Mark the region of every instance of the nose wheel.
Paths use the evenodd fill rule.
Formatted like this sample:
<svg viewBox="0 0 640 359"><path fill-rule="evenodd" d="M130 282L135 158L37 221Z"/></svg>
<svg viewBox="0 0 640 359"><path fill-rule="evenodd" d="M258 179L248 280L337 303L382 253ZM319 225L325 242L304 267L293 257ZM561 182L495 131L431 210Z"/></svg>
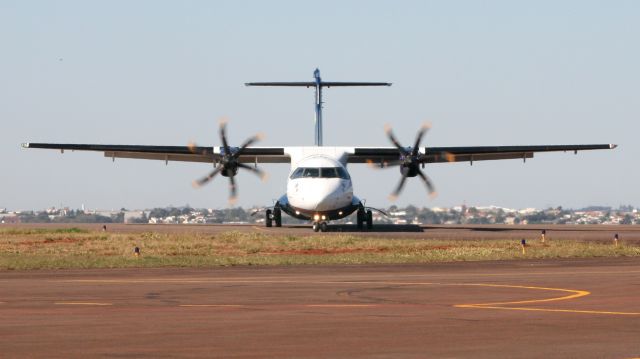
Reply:
<svg viewBox="0 0 640 359"><path fill-rule="evenodd" d="M326 232L328 230L328 226L327 222L314 222L312 226L314 232L318 232L318 231L322 232Z"/></svg>

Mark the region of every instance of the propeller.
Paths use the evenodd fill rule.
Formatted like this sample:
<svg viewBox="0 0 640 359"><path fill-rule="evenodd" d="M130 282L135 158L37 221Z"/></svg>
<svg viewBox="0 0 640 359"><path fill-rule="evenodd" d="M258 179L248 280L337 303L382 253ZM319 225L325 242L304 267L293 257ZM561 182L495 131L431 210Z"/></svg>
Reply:
<svg viewBox="0 0 640 359"><path fill-rule="evenodd" d="M430 197L435 198L436 194L435 186L431 180L420 168L421 163L423 163L423 155L419 151L420 143L423 137L431 127L429 123L424 123L418 132L413 147L403 147L394 135L390 125L385 125L385 131L389 139L397 149L399 154L399 160L389 161L381 163L381 167L396 166L400 166L401 177L400 181L390 196L390 200L395 200L399 195L403 189L408 177L420 177L427 188ZM370 165L375 166L374 161L367 161Z"/></svg>
<svg viewBox="0 0 640 359"><path fill-rule="evenodd" d="M209 174L197 180L193 181L193 186L197 188L207 184L219 174L229 178L230 193L229 202L231 204L235 203L237 196L237 186L235 180L239 168L247 170L257 175L264 181L267 177L265 172L258 168L247 165L239 162L239 158L247 148L256 142L262 139L262 135L259 134L249 138L238 148L233 148L229 146L226 134L226 126L227 122L224 118L220 123L219 133L222 143L221 157L219 158L215 167ZM193 142L187 146L192 153L196 153L198 148Z"/></svg>

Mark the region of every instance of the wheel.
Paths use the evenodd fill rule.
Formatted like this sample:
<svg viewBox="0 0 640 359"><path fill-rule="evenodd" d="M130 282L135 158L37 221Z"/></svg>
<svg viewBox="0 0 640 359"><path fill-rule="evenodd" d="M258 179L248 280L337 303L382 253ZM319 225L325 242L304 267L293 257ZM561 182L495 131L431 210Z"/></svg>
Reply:
<svg viewBox="0 0 640 359"><path fill-rule="evenodd" d="M373 211L369 210L366 213L366 217L367 229L372 229L373 225L372 212Z"/></svg>
<svg viewBox="0 0 640 359"><path fill-rule="evenodd" d="M281 227L282 225L281 209L279 208L274 208L273 215L276 227Z"/></svg>
<svg viewBox="0 0 640 359"><path fill-rule="evenodd" d="M318 232L320 228L320 225L316 222L314 222L312 228L314 232Z"/></svg>
<svg viewBox="0 0 640 359"><path fill-rule="evenodd" d="M356 217L357 217L357 228L358 230L362 230L363 228L363 223L365 218L364 211L365 210L359 209L358 209Z"/></svg>
<svg viewBox="0 0 640 359"><path fill-rule="evenodd" d="M272 227L272 211L270 210L266 210L266 214L265 223L266 227Z"/></svg>
<svg viewBox="0 0 640 359"><path fill-rule="evenodd" d="M326 222L322 222L320 225L320 231L322 232L326 232L328 229L328 224Z"/></svg>

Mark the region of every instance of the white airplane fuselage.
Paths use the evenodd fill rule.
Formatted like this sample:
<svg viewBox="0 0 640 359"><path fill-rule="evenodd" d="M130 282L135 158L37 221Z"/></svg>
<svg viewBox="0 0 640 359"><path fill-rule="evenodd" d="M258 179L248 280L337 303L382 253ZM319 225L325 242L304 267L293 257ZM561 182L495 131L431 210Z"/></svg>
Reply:
<svg viewBox="0 0 640 359"><path fill-rule="evenodd" d="M292 216L301 219L317 221L325 221L343 218L354 212L361 204L360 200L353 195L353 185L345 165L346 149L337 147L299 147L292 148L290 153L292 166L288 177L286 194L279 199L278 203L283 211Z"/></svg>

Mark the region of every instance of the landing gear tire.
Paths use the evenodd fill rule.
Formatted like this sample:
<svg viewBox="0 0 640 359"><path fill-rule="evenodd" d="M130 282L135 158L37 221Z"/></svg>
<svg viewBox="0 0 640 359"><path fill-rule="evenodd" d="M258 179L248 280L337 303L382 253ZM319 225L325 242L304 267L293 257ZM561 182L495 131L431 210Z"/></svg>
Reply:
<svg viewBox="0 0 640 359"><path fill-rule="evenodd" d="M327 222L314 222L312 226L313 231L316 232L320 231L321 232L325 232L328 230L328 226Z"/></svg>
<svg viewBox="0 0 640 359"><path fill-rule="evenodd" d="M373 228L373 223L372 212L373 211L370 210L366 211L366 226L369 230Z"/></svg>
<svg viewBox="0 0 640 359"><path fill-rule="evenodd" d="M282 220L281 209L277 207L273 209L273 219L275 222L275 226L277 227L281 227L282 225Z"/></svg>
<svg viewBox="0 0 640 359"><path fill-rule="evenodd" d="M270 210L266 210L266 212L265 223L266 227L272 227L272 211Z"/></svg>
<svg viewBox="0 0 640 359"><path fill-rule="evenodd" d="M357 220L357 228L358 230L362 230L364 226L363 225L366 219L366 215L364 209L365 208L361 208L357 210L357 216L356 214Z"/></svg>

